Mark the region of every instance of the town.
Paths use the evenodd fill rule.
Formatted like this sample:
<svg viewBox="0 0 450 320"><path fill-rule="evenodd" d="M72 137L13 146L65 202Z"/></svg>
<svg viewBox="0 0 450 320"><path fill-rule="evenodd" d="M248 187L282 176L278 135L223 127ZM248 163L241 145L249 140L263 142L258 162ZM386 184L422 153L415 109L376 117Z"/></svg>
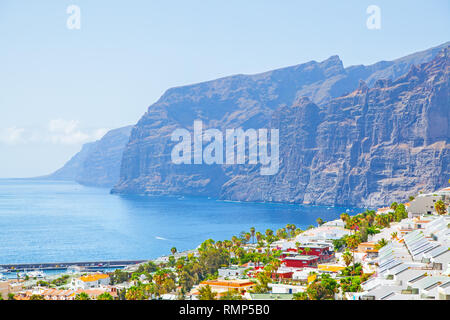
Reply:
<svg viewBox="0 0 450 320"><path fill-rule="evenodd" d="M262 232L253 228L225 241L206 240L195 250L179 252L173 247L169 255L154 260L131 265L109 272L98 272L74 267L68 272L50 275L35 271L13 279L1 279L0 284L0 300L147 300L151 299L168 300L450 300L450 218L447 211L450 201L450 188L445 188L431 193L423 193L409 199L408 203L393 203L388 207L365 211L353 216L343 212L338 220L327 221L317 218L317 227L311 226L304 231L292 224L275 231L268 229Z"/></svg>

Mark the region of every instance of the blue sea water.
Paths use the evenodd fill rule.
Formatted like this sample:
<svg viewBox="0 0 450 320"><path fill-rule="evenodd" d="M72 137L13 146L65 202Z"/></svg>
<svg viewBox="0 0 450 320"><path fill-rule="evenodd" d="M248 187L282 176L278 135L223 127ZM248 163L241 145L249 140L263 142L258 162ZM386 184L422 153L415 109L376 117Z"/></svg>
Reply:
<svg viewBox="0 0 450 320"><path fill-rule="evenodd" d="M180 251L194 248L206 239L225 240L253 226L259 231L263 232L268 228L275 230L290 222L302 228L315 224L316 219L333 220L348 208L352 214L362 210L355 208L330 207L283 204L229 202L205 198L177 197L162 197L158 198L126 195L111 195L108 189L87 187L71 182L37 180L1 179L0 184L0 264L23 263L150 259L170 253L170 248L174 246Z"/></svg>

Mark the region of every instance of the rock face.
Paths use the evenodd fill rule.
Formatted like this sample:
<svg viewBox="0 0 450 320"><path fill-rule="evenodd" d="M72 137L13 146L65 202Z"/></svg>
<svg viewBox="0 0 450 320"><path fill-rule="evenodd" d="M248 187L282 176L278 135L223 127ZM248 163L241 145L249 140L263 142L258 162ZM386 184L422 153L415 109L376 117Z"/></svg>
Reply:
<svg viewBox="0 0 450 320"><path fill-rule="evenodd" d="M448 106L448 50L438 55L439 50L449 47L445 45L389 62L382 62L369 66L356 66L344 68L339 58L334 56L322 62L313 62L256 75L238 75L189 86L170 89L153 105L134 127L124 152L119 183L112 189L113 193L141 193L155 195L181 194L210 196L233 200L295 202L320 204L371 205L387 203L391 197L403 199L412 189L440 187L448 177ZM174 144L169 137L177 127L192 130L193 120L202 120L206 128L216 128L222 131L231 128L254 129L271 127L280 129L280 170L275 176L260 176L257 165L174 165L169 158ZM432 60L429 64L410 69L415 64ZM391 80L407 72L397 80Z"/></svg>
<svg viewBox="0 0 450 320"><path fill-rule="evenodd" d="M52 174L45 177L47 179L75 181L81 184L85 185L103 187L112 187L118 182L120 173L120 167L123 151L125 146L128 142L132 126L128 126L122 128L111 130L101 139L97 141L83 145L82 150L78 153L61 168Z"/></svg>
<svg viewBox="0 0 450 320"><path fill-rule="evenodd" d="M320 204L340 204L347 205L362 204L368 206L380 205L406 199L420 190L434 190L445 185L450 177L450 130L449 49L446 49L432 61L412 68L409 73L393 81L379 79L371 89L363 81L357 90L349 94L332 100L321 108L306 98L301 98L291 106L278 108L272 119L272 127L280 128L280 171L276 176L264 177L253 170L233 178L224 185L220 196L225 199L246 200L263 200Z"/></svg>

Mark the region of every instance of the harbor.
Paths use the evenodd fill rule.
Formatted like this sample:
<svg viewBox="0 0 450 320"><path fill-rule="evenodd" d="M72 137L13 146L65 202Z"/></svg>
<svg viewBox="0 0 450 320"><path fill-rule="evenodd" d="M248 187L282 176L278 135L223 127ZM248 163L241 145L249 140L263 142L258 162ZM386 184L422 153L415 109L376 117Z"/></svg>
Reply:
<svg viewBox="0 0 450 320"><path fill-rule="evenodd" d="M131 265L133 265L145 262L146 260L121 260L119 261L100 261L78 262L67 262L45 263L32 263L10 264L4 264L0 265L0 273L23 272L40 270L45 271L62 271L67 270L71 268L78 268L83 271L97 271L107 269L121 269Z"/></svg>

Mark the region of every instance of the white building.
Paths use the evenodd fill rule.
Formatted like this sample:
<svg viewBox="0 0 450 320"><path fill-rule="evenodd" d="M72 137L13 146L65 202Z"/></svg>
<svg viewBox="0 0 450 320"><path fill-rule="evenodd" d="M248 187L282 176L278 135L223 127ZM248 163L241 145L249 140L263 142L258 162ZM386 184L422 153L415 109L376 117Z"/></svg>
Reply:
<svg viewBox="0 0 450 320"><path fill-rule="evenodd" d="M101 286L104 286L109 285L110 281L110 277L106 274L92 274L90 275L86 275L72 280L71 285L72 289L84 289L97 288Z"/></svg>
<svg viewBox="0 0 450 320"><path fill-rule="evenodd" d="M228 278L233 279L241 277L244 275L244 270L245 272L246 268L242 268L235 266L231 266L233 267L226 268L222 268L218 269L218 274L219 278Z"/></svg>
<svg viewBox="0 0 450 320"><path fill-rule="evenodd" d="M292 294L300 292L304 292L306 288L305 286L295 285L285 284L275 283L271 283L267 285L271 288L273 294Z"/></svg>
<svg viewBox="0 0 450 320"><path fill-rule="evenodd" d="M429 214L433 214L435 211L435 203L443 198L440 196L436 194L423 194L416 197L412 202L411 200L410 205L407 210L411 217L420 216L420 215Z"/></svg>

